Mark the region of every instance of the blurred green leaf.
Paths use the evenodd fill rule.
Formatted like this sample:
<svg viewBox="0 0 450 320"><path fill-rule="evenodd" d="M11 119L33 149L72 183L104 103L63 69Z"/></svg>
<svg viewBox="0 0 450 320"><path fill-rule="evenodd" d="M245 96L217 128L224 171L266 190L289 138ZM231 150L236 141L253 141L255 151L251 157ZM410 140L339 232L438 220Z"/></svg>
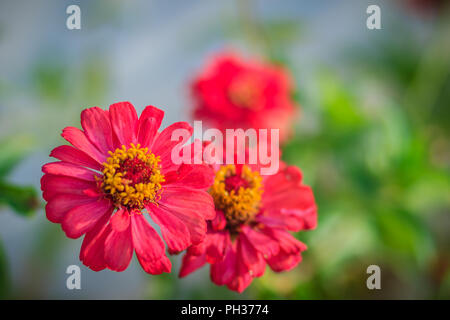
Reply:
<svg viewBox="0 0 450 320"><path fill-rule="evenodd" d="M379 237L386 247L386 252L396 256L393 260L407 259L411 262L415 262L420 266L426 263L434 253L434 245L432 235L422 220L406 211L397 209L385 207L374 216L374 221L377 227L379 233Z"/></svg>
<svg viewBox="0 0 450 320"><path fill-rule="evenodd" d="M30 150L33 144L33 140L27 136L15 136L13 137L9 137L0 141L0 148L2 151L0 154L0 178L5 177L19 162Z"/></svg>
<svg viewBox="0 0 450 320"><path fill-rule="evenodd" d="M0 240L0 299L5 299L8 293L10 285L9 278L8 266L7 261L6 253L4 250L2 242Z"/></svg>
<svg viewBox="0 0 450 320"><path fill-rule="evenodd" d="M35 210L39 204L36 192L34 188L29 186L23 187L10 184L0 181L0 203L8 205L18 213L25 216L30 216Z"/></svg>

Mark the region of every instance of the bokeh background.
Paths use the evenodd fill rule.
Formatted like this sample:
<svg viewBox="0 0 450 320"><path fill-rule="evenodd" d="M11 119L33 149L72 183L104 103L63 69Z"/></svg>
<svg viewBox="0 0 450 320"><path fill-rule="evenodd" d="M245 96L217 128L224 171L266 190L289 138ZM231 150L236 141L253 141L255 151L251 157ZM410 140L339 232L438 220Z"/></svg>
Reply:
<svg viewBox="0 0 450 320"><path fill-rule="evenodd" d="M450 139L450 17L446 1L409 0L235 1L120 1L2 0L0 7L0 298L101 299L267 298L272 299L450 299ZM41 166L47 161L50 150L64 141L59 135L64 126L79 126L79 111L90 106L106 107L113 102L128 100L140 111L150 103L167 111L163 126L182 120L190 120L189 82L209 56L229 47L249 56L257 55L287 66L294 75L296 86L295 98L301 106L301 116L295 126L295 137L283 147L283 159L302 168L306 182L313 187L319 207L319 222L317 230L297 234L309 247L300 266L289 272L277 274L268 270L241 295L211 284L207 267L184 279L177 279L181 256L172 257L174 273L160 276L148 276L134 259L128 269L121 273L106 271L95 273L80 264L78 257L81 240L68 240L58 226L46 220L40 190ZM81 265L82 290L66 290L66 267L72 264ZM382 274L382 290L366 289L366 267L372 264L380 265ZM82 30L66 29L66 6L77 3L81 8ZM371 3L381 7L382 30L366 29L366 8Z"/></svg>

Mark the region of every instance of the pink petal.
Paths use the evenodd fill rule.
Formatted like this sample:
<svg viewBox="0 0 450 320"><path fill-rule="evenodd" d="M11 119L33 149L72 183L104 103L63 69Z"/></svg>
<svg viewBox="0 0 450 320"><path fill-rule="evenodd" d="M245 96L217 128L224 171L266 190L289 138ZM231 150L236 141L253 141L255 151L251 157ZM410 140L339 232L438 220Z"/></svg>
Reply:
<svg viewBox="0 0 450 320"><path fill-rule="evenodd" d="M143 256L138 256L138 260L140 263L145 272L146 272L153 275L158 275L164 273L162 272L170 273L171 271L171 262L165 255L160 258L162 259L154 260L147 260L142 257Z"/></svg>
<svg viewBox="0 0 450 320"><path fill-rule="evenodd" d="M63 230L69 238L77 238L84 234L92 229L99 220L106 214L110 215L113 209L109 200L103 199L97 201L78 206L72 209L67 213L62 221L62 228Z"/></svg>
<svg viewBox="0 0 450 320"><path fill-rule="evenodd" d="M219 210L216 210L216 216L211 222L212 229L216 231L223 230L226 226L227 222L225 216L223 212Z"/></svg>
<svg viewBox="0 0 450 320"><path fill-rule="evenodd" d="M83 240L79 258L82 263L94 271L98 271L102 270L106 268L106 262L104 258L104 250L106 237L108 236L111 231L111 227L108 223L109 217L108 215L104 215L97 223L92 229L91 231L87 232Z"/></svg>
<svg viewBox="0 0 450 320"><path fill-rule="evenodd" d="M246 226L242 228L243 232L243 236L247 237L247 238L254 248L261 253L266 257L270 257L279 253L280 248L279 245L276 240L275 240L261 232L257 231L252 228Z"/></svg>
<svg viewBox="0 0 450 320"><path fill-rule="evenodd" d="M110 223L111 227L111 230L105 240L104 257L108 268L119 272L125 270L128 266L131 260L133 253L133 247L130 223L130 216L128 210L118 210L113 216Z"/></svg>
<svg viewBox="0 0 450 320"><path fill-rule="evenodd" d="M177 188L166 188L162 193L161 199L159 202L159 206L178 218L185 224L189 231L191 240L194 245L204 240L207 229L206 219L211 219L215 214L212 199L206 192L191 189Z"/></svg>
<svg viewBox="0 0 450 320"><path fill-rule="evenodd" d="M64 176L60 176L49 174L44 174L41 180L41 189L43 192L43 198L47 201L59 194L70 193L68 194L84 195L84 190L93 188L97 187L95 183L90 181L78 179L70 177Z"/></svg>
<svg viewBox="0 0 450 320"><path fill-rule="evenodd" d="M114 131L121 145L129 146L130 143L134 143L137 144L137 139L136 135L137 131L138 119L135 108L131 103L127 102L119 102L111 105L109 110L111 123Z"/></svg>
<svg viewBox="0 0 450 320"><path fill-rule="evenodd" d="M151 205L146 207L153 221L158 224L161 230L161 233L167 245L171 254L177 253L184 250L191 245L191 243L189 231L185 224L178 218L170 213L171 212L162 207Z"/></svg>
<svg viewBox="0 0 450 320"><path fill-rule="evenodd" d="M103 163L108 155L106 154L102 154L89 140L86 136L84 132L77 128L73 127L67 127L63 129L62 137L72 144L75 147L82 151L95 160L99 163Z"/></svg>
<svg viewBox="0 0 450 320"><path fill-rule="evenodd" d="M189 254L185 254L183 257L182 261L182 265L179 274L179 278L184 277L195 271L203 266L206 262L206 256L205 254L197 256Z"/></svg>
<svg viewBox="0 0 450 320"><path fill-rule="evenodd" d="M306 250L307 248L305 244L298 240L294 237L288 232L284 230L275 228L265 228L264 233L277 241L280 246L280 250L290 254L294 254L299 253Z"/></svg>
<svg viewBox="0 0 450 320"><path fill-rule="evenodd" d="M276 272L287 271L292 269L298 265L301 262L302 258L301 254L289 254L283 251L282 250L279 254L266 260L272 270Z"/></svg>
<svg viewBox="0 0 450 320"><path fill-rule="evenodd" d="M231 244L228 248L225 255L224 259L222 261L215 263L211 265L211 279L214 283L218 285L222 285L230 283L234 278L236 274L236 265L237 261L236 250L236 244Z"/></svg>
<svg viewBox="0 0 450 320"><path fill-rule="evenodd" d="M142 214L133 214L131 217L131 222L133 245L135 249L137 256L142 260L149 263L153 262L157 263L157 261L162 259L165 254L165 247L163 241L153 228L143 216Z"/></svg>
<svg viewBox="0 0 450 320"><path fill-rule="evenodd" d="M230 235L228 231L223 231L221 232L212 232L207 234L207 237L204 242L208 243L206 247L207 261L210 263L215 263L224 259L225 253L228 247L231 243Z"/></svg>
<svg viewBox="0 0 450 320"><path fill-rule="evenodd" d="M296 209L266 210L263 215L256 216L257 221L261 223L272 227L285 229L295 231L314 229L317 225L317 210L316 206L313 206L304 210Z"/></svg>
<svg viewBox="0 0 450 320"><path fill-rule="evenodd" d="M146 119L155 119L157 126L158 130L161 125L162 121L164 117L164 111L151 105L147 106L146 106L141 115L139 118L139 123L140 125L144 123Z"/></svg>
<svg viewBox="0 0 450 320"><path fill-rule="evenodd" d="M175 130L187 130L189 133L189 137L192 135L193 129L187 122L176 122L165 129L157 136L153 144L152 151L155 155L160 156L161 161L161 165L164 171L168 171L166 168L173 166L173 162L171 158L172 149L181 142L178 140L172 141L172 135Z"/></svg>
<svg viewBox="0 0 450 320"><path fill-rule="evenodd" d="M100 163L93 159L85 153L71 146L67 145L62 145L52 150L50 156L65 162L90 168L97 170L101 170L102 167Z"/></svg>
<svg viewBox="0 0 450 320"><path fill-rule="evenodd" d="M69 194L58 194L49 200L46 206L46 215L49 221L56 223L60 223L71 209L84 205L89 204L97 204L98 199L86 196L87 195Z"/></svg>
<svg viewBox="0 0 450 320"><path fill-rule="evenodd" d="M143 111L139 119L138 128L138 132L139 142L142 146L151 148L151 147L161 125L164 115L164 111L157 108L153 106L147 106Z"/></svg>
<svg viewBox="0 0 450 320"><path fill-rule="evenodd" d="M147 118L143 123L139 125L138 136L138 140L142 147L147 147L151 150L154 140L157 135L158 131L158 126L157 121L153 118Z"/></svg>
<svg viewBox="0 0 450 320"><path fill-rule="evenodd" d="M243 264L246 268L246 272L248 271L253 277L257 276L261 276L264 272L265 266L264 259L260 253L254 249L254 248L250 243L246 236L240 236L238 239L238 251L239 259Z"/></svg>
<svg viewBox="0 0 450 320"><path fill-rule="evenodd" d="M109 117L108 112L96 107L83 110L81 114L81 124L84 130L87 137L102 153L107 154L108 151L112 151L114 150L112 134L112 129Z"/></svg>
<svg viewBox="0 0 450 320"><path fill-rule="evenodd" d="M42 168L42 171L45 173L70 177L91 181L96 181L94 177L99 175L92 171L82 167L65 162L54 162L45 164Z"/></svg>
<svg viewBox="0 0 450 320"><path fill-rule="evenodd" d="M174 171L168 172L165 176L165 185L173 185L177 184L181 186L198 189L208 189L213 183L215 174L213 170L210 166L206 165L196 165L182 164Z"/></svg>

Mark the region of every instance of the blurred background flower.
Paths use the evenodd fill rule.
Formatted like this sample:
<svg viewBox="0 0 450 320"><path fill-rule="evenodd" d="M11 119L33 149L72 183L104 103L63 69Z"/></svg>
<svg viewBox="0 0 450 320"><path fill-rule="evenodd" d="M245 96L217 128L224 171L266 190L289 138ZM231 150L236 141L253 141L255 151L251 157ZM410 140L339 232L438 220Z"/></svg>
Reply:
<svg viewBox="0 0 450 320"><path fill-rule="evenodd" d="M82 30L67 30L65 9L74 1L10 1L0 3L0 141L2 153L0 160L0 297L15 298L275 298L302 299L333 298L450 298L450 174L449 106L450 96L450 23L448 6L442 5L430 15L403 0L287 1L254 0L240 1L79 1L82 14ZM287 68L294 79L294 99L301 108L301 116L295 121L293 138L283 147L283 160L302 169L306 184L312 185L319 209L318 229L298 235L308 246L300 266L289 272L276 274L269 270L241 295L211 284L206 268L185 279L178 279L176 273L155 277L147 275L134 263L123 273L104 271L96 273L80 265L77 255L81 242L67 240L57 226L46 221L41 199L34 200L41 176L40 167L47 161L51 148L63 142L58 130L78 121L81 109L97 105L105 108L113 101L130 100L135 106L156 105L166 110L163 128L172 122L190 119L189 83L211 55L231 47L244 56L258 56ZM65 269L73 263L82 267L82 290L67 291ZM371 4L380 4L382 30L366 29L366 7ZM380 265L382 274L382 290L368 290L366 268L372 264ZM179 269L181 256L171 258L175 270Z"/></svg>

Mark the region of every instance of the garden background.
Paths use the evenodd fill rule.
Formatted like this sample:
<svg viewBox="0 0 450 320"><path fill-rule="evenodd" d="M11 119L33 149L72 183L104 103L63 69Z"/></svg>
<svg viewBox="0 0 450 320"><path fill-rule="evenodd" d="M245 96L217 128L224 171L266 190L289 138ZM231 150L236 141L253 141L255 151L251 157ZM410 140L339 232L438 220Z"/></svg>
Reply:
<svg viewBox="0 0 450 320"><path fill-rule="evenodd" d="M236 298L299 299L450 298L450 142L449 138L450 66L450 13L442 1L423 0L371 1L362 0L282 1L121 1L117 0L79 1L11 1L0 3L0 298L170 299ZM174 265L172 274L152 276L145 273L134 259L126 271L119 273L110 271L92 272L78 261L81 240L68 240L58 226L46 219L40 191L41 166L48 161L50 150L64 141L59 135L64 126L78 126L80 110L93 106L106 107L115 102L129 100L140 111L149 103L166 111L163 127L175 121L190 120L191 102L188 91L189 83L211 55L230 48L247 56L261 56L290 68L296 84L295 98L301 107L293 139L283 146L283 160L303 169L306 184L312 185L319 208L319 222L316 230L297 234L309 245L301 264L292 271L278 274L268 270L241 295L211 284L207 267L182 280L177 278L181 255L170 258ZM66 267L72 264L81 265L82 289L70 291L66 287ZM72 4L81 6L82 30L67 30L65 9ZM366 9L372 3L381 7L382 30L366 29ZM368 290L366 268L372 264L380 265L382 274L382 290Z"/></svg>

